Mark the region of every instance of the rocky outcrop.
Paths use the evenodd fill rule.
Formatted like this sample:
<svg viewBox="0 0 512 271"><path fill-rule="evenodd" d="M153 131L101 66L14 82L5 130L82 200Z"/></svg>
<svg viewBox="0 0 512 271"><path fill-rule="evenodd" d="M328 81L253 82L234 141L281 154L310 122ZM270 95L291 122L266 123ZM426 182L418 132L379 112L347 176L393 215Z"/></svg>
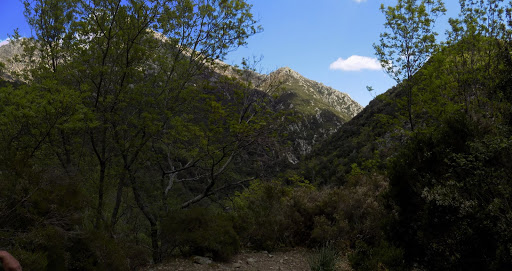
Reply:
<svg viewBox="0 0 512 271"><path fill-rule="evenodd" d="M310 153L313 148L316 144L320 143L336 132L346 122L362 111L363 107L350 98L348 94L339 91L320 83L306 78L288 67L284 67L272 72L268 76L283 83L279 91L279 102L282 108L289 111L295 118L295 122L288 127L289 133L289 138L292 143L292 151L287 153L288 161L292 163L297 163L300 159L300 157Z"/></svg>
<svg viewBox="0 0 512 271"><path fill-rule="evenodd" d="M285 91L296 93L299 95L294 102L308 111L328 110L339 116L341 118L346 122L363 110L362 109L364 108L351 98L348 94L344 93L318 82L305 78L297 72L287 67L284 67L274 71L271 75L275 76L285 82Z"/></svg>
<svg viewBox="0 0 512 271"><path fill-rule="evenodd" d="M14 57L23 53L23 49L19 40L14 42L10 42L4 45L0 46L0 61L5 66L2 71L0 68L0 78L10 81L14 81L13 75L21 70L26 67L26 63L23 63L18 61L14 61Z"/></svg>

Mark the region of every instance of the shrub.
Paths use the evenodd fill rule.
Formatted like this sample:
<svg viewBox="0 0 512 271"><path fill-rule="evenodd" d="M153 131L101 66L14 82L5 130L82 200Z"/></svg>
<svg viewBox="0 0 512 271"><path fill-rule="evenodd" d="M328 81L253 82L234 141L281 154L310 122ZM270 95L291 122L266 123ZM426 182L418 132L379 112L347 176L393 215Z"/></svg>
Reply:
<svg viewBox="0 0 512 271"><path fill-rule="evenodd" d="M216 260L227 260L239 251L240 243L238 236L233 228L232 218L228 215L222 212L208 208L195 207L187 210L180 210L164 220L162 224L162 241L167 247L174 248L178 248L184 255L196 255L211 256Z"/></svg>
<svg viewBox="0 0 512 271"><path fill-rule="evenodd" d="M272 250L280 246L302 246L315 247L328 242L333 243L337 246L346 248L354 245L358 239L373 240L381 237L381 225L386 216L380 201L381 194L387 189L387 179L381 175L375 174L365 174L360 172L351 177L345 186L336 188L329 187L318 189L310 185L304 185L304 181L287 185L275 181L269 182L256 181L245 191L238 194L233 205L236 224L235 228L246 244L250 243L255 249Z"/></svg>
<svg viewBox="0 0 512 271"><path fill-rule="evenodd" d="M256 249L271 251L278 247L288 243L290 233L289 229L292 223L287 216L287 211L284 202L290 190L277 182L267 182L257 181L252 183L250 187L246 191L239 193L234 201L233 206L235 217L235 228L242 238L245 244L250 243Z"/></svg>
<svg viewBox="0 0 512 271"><path fill-rule="evenodd" d="M47 227L35 228L25 234L21 234L16 237L16 247L12 252L23 264L25 269L30 270L66 270L69 259L69 255L66 249L68 241L64 232L53 226L45 226Z"/></svg>
<svg viewBox="0 0 512 271"><path fill-rule="evenodd" d="M311 271L335 271L337 263L339 259L339 254L337 250L330 245L324 245L318 249L309 257L308 261Z"/></svg>
<svg viewBox="0 0 512 271"><path fill-rule="evenodd" d="M20 249L16 249L12 251L9 251L22 263L24 270L32 270L36 271L41 270L48 270L47 267L48 266L47 253L42 252L40 251L36 252L32 252ZM0 270L4 270L2 266L0 264L1 269Z"/></svg>
<svg viewBox="0 0 512 271"><path fill-rule="evenodd" d="M403 251L399 248L395 247L384 241L380 241L375 245L369 245L362 241L356 241L355 249L348 257L351 265L354 270L359 271L391 270L401 271L410 270L405 267Z"/></svg>
<svg viewBox="0 0 512 271"><path fill-rule="evenodd" d="M125 246L110 237L99 231L91 231L86 233L82 238L76 238L70 242L74 243L70 246L69 251L73 260L68 267L69 270L129 270L130 268L128 259L125 252Z"/></svg>

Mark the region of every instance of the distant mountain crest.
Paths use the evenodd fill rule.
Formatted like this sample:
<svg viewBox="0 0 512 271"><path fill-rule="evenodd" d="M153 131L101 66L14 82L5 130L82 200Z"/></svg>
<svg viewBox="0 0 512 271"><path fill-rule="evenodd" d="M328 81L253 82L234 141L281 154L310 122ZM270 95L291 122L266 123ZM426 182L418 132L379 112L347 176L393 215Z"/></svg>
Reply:
<svg viewBox="0 0 512 271"><path fill-rule="evenodd" d="M342 125L351 119L356 115L363 110L363 107L355 101L347 94L318 82L309 79L288 67L282 67L271 73L268 76L275 80L281 81L283 85L279 92L279 98L282 108L290 110L292 115L298 117L298 121L292 124L288 127L289 133L289 137L293 144L293 152L288 153L288 160L293 163L299 162L301 156L305 155L311 152L314 146L322 142L340 129Z"/></svg>
<svg viewBox="0 0 512 271"><path fill-rule="evenodd" d="M345 122L349 120L363 110L363 107L355 101L347 94L339 91L331 87L326 86L323 84L306 78L297 72L288 67L282 67L271 73L273 75L285 82L285 91L292 91L300 95L291 103L298 103L296 105L308 111L329 110L336 114Z"/></svg>

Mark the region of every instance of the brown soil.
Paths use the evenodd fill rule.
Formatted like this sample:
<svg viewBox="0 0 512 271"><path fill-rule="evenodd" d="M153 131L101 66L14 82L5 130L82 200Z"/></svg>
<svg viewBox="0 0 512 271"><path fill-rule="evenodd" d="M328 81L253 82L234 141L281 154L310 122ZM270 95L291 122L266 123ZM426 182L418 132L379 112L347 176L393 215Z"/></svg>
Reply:
<svg viewBox="0 0 512 271"><path fill-rule="evenodd" d="M193 258L187 259L177 258L162 264L149 266L143 269L145 271L225 271L229 270L252 271L309 271L308 259L310 252L305 249L292 249L294 250L279 251L271 253L263 252L257 252L245 251L234 257L228 262L215 262L205 265L194 263ZM345 260L341 260L338 266L337 270L343 271L347 271L351 270Z"/></svg>

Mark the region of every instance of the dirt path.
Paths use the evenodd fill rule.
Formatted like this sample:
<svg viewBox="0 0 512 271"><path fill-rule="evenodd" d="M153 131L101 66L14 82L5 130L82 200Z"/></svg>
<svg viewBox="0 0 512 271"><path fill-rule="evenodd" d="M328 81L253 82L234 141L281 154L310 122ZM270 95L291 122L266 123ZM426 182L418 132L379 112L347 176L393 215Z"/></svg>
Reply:
<svg viewBox="0 0 512 271"><path fill-rule="evenodd" d="M290 271L309 271L309 266L307 260L309 253L304 249L294 249L294 250L271 253L263 252L243 252L236 256L226 263L219 263L215 262L207 264L201 264L195 263L193 258L189 259L175 259L163 264L147 267L144 271L172 271L220 271L229 270L252 271L267 271L271 270Z"/></svg>
<svg viewBox="0 0 512 271"><path fill-rule="evenodd" d="M226 271L230 270L237 271L237 270L244 271L309 271L308 259L310 252L305 249L291 249L293 250L279 251L273 253L245 251L234 257L229 262L223 263L214 262L207 264L194 263L194 258L186 259L174 259L165 263L146 267L142 271ZM341 271L350 270L346 262L341 260L337 269Z"/></svg>

